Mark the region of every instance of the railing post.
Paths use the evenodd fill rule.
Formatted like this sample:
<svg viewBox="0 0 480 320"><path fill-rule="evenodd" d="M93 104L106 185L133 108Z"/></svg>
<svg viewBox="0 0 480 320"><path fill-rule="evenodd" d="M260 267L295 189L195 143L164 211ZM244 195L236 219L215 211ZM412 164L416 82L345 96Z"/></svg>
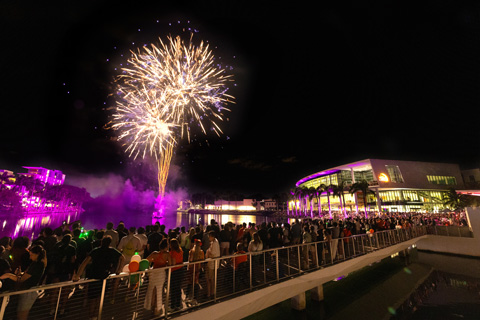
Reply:
<svg viewBox="0 0 480 320"><path fill-rule="evenodd" d="M318 246L317 248L318 242L316 242L314 243L315 247L315 251L316 263L318 269L320 267L318 253Z"/></svg>
<svg viewBox="0 0 480 320"><path fill-rule="evenodd" d="M233 264L233 293L235 293L236 285L235 276L236 272L235 268L236 264L235 258L233 258L234 263Z"/></svg>
<svg viewBox="0 0 480 320"><path fill-rule="evenodd" d="M279 251L277 248L276 253L276 273L277 283L279 280Z"/></svg>
<svg viewBox="0 0 480 320"><path fill-rule="evenodd" d="M10 296L8 295L6 296L4 296L2 300L2 303L0 311L0 319L3 319L4 317L5 311L10 299Z"/></svg>
<svg viewBox="0 0 480 320"><path fill-rule="evenodd" d="M97 319L100 320L101 320L101 317L103 310L104 299L105 297L106 283L107 279L104 279L103 282L102 290L100 300L99 311Z"/></svg>
<svg viewBox="0 0 480 320"><path fill-rule="evenodd" d="M251 291L253 287L252 284L252 274L253 276L252 267L252 257L253 257L250 253L249 258L249 264L250 280L250 289Z"/></svg>
<svg viewBox="0 0 480 320"><path fill-rule="evenodd" d="M167 282L167 286L165 309L165 317L167 316L170 308L169 300L170 296L171 277L172 268L170 268L168 269Z"/></svg>
<svg viewBox="0 0 480 320"><path fill-rule="evenodd" d="M266 282L266 252L263 252L263 259L264 275L264 285Z"/></svg>
<svg viewBox="0 0 480 320"><path fill-rule="evenodd" d="M332 246L333 238L329 243L329 254L331 259L331 263L333 266L333 257Z"/></svg>
<svg viewBox="0 0 480 320"><path fill-rule="evenodd" d="M298 263L299 275L301 272L301 260L300 249L300 245L298 245L297 248Z"/></svg>
<svg viewBox="0 0 480 320"><path fill-rule="evenodd" d="M343 257L344 262L346 259L346 254L344 242L344 238L339 239L342 241L342 245Z"/></svg>
<svg viewBox="0 0 480 320"><path fill-rule="evenodd" d="M363 242L364 239L362 238L366 237L362 235L361 237L362 241L361 240L362 244L362 250L363 254L367 253L365 251L364 240Z"/></svg>
<svg viewBox="0 0 480 320"><path fill-rule="evenodd" d="M291 248L288 248L287 251L287 258L288 272L288 276L292 275L291 274L290 258L290 255L292 251L291 252Z"/></svg>
<svg viewBox="0 0 480 320"><path fill-rule="evenodd" d="M216 303L217 295L217 276L218 264L219 260L217 259L215 260L214 273L214 300Z"/></svg>
<svg viewBox="0 0 480 320"><path fill-rule="evenodd" d="M59 288L59 289L57 301L54 317L54 320L58 319L57 318L59 305L61 299L62 287Z"/></svg>
<svg viewBox="0 0 480 320"><path fill-rule="evenodd" d="M352 242L353 252L353 256L351 257L354 257L356 253L355 252L355 241L356 237L352 237Z"/></svg>

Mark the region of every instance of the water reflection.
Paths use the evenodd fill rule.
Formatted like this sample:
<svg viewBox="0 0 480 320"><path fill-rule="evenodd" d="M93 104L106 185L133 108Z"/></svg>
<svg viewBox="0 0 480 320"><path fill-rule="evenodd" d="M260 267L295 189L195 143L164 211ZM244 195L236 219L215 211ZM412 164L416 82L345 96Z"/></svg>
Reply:
<svg viewBox="0 0 480 320"><path fill-rule="evenodd" d="M241 214L188 213L184 211L174 211L167 213L161 218L152 220L152 215L139 212L133 212L126 216L104 215L93 212L86 211L82 213L74 212L54 212L30 214L20 216L6 215L0 215L0 236L9 236L15 238L21 236L26 236L31 239L37 236L42 229L48 226L54 229L61 226L65 223L69 224L79 220L86 229L99 229L104 228L108 222L113 222L115 226L120 222L124 222L126 227L135 226L135 227L144 226L157 222L166 225L167 230L182 226L191 227L201 224L206 225L213 219L220 224L225 224L229 222L236 224L248 223L251 222L259 225L264 222L267 223L276 219L265 215Z"/></svg>
<svg viewBox="0 0 480 320"><path fill-rule="evenodd" d="M0 236L9 236L13 238L21 236L25 236L31 239L38 235L41 230L42 229L48 226L55 228L65 223L67 224L72 223L80 218L80 212L70 211L68 212L56 212L40 213L26 214L21 216L9 215L0 215Z"/></svg>
<svg viewBox="0 0 480 320"><path fill-rule="evenodd" d="M455 319L459 318L464 319L478 319L480 312L480 299L479 295L480 289L480 279L456 274L446 273L441 271L435 270L431 274L410 296L396 311L391 311L393 319Z"/></svg>

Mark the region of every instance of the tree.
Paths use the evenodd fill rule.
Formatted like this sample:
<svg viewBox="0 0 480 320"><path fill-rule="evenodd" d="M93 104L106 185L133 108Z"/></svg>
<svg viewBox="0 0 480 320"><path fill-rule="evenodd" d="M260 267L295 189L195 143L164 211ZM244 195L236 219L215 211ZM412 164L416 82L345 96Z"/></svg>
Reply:
<svg viewBox="0 0 480 320"><path fill-rule="evenodd" d="M375 192L370 189L369 188L369 184L366 180L362 180L351 185L349 192L352 194L361 191L364 205L364 209L365 217L368 218L367 209L367 198L368 194L372 194L375 195Z"/></svg>
<svg viewBox="0 0 480 320"><path fill-rule="evenodd" d="M301 209L302 201L301 201L303 193L303 189L298 187L295 190L295 198L298 198L298 205L296 200L295 199L296 216L300 215L298 214L299 208L298 208L300 205L300 211L301 213Z"/></svg>
<svg viewBox="0 0 480 320"><path fill-rule="evenodd" d="M1 188L0 191L0 212L5 211L10 213L15 212L21 211L22 210L21 201L21 197L12 189L5 188Z"/></svg>
<svg viewBox="0 0 480 320"><path fill-rule="evenodd" d="M335 185L330 185L322 184L317 187L317 191L319 194L319 211L321 210L320 205L320 199L321 193L326 192L327 196L328 209L330 220L332 217L330 197L330 196L332 192L332 187Z"/></svg>
<svg viewBox="0 0 480 320"><path fill-rule="evenodd" d="M314 217L313 210L313 200L316 195L316 188L312 187L309 187L306 191L306 196L307 194L310 205L310 215L312 219Z"/></svg>
<svg viewBox="0 0 480 320"><path fill-rule="evenodd" d="M343 213L346 218L346 210L344 205L345 203L344 195L345 185L345 181L341 180L343 181L340 181L339 185L332 185L331 188L332 186L333 195L338 197L340 202L340 206Z"/></svg>
<svg viewBox="0 0 480 320"><path fill-rule="evenodd" d="M451 187L445 195L443 200L443 204L449 207L454 210L459 210L464 209L464 208L469 206L476 205L477 199L471 196L457 193L455 189L452 188Z"/></svg>

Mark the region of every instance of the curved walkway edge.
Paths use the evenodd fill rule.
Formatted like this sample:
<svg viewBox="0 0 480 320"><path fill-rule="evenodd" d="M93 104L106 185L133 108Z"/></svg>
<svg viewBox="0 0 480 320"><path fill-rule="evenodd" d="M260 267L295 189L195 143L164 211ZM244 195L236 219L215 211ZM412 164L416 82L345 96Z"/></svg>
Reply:
<svg viewBox="0 0 480 320"><path fill-rule="evenodd" d="M277 284L228 300L220 302L210 306L175 317L175 319L209 319L230 320L241 319L275 304L302 293L337 278L348 274L376 262L405 249L411 246L420 240L428 237L428 235L424 235L389 247L374 251L370 253L314 271L305 274Z"/></svg>

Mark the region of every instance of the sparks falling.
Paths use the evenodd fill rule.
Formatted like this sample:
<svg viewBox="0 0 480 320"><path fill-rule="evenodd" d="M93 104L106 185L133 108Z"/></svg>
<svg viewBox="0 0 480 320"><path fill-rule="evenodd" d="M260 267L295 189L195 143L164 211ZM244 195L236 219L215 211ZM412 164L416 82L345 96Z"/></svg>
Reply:
<svg viewBox="0 0 480 320"><path fill-rule="evenodd" d="M116 104L110 125L112 129L119 131L118 139L122 144L130 157L152 157L157 161L159 190L159 198L163 199L173 150L179 139L185 137L190 141L193 131L198 128L206 135L210 130L220 136L222 132L218 122L223 120L225 111L230 111L225 105L233 102L234 97L227 93L227 84L233 80L215 60L214 56L208 45L201 41L198 46L193 43L193 33L186 43L180 36L168 36L166 43L159 38L159 43L139 48L131 53L127 67L122 68L122 74L118 75L115 82L116 88Z"/></svg>

